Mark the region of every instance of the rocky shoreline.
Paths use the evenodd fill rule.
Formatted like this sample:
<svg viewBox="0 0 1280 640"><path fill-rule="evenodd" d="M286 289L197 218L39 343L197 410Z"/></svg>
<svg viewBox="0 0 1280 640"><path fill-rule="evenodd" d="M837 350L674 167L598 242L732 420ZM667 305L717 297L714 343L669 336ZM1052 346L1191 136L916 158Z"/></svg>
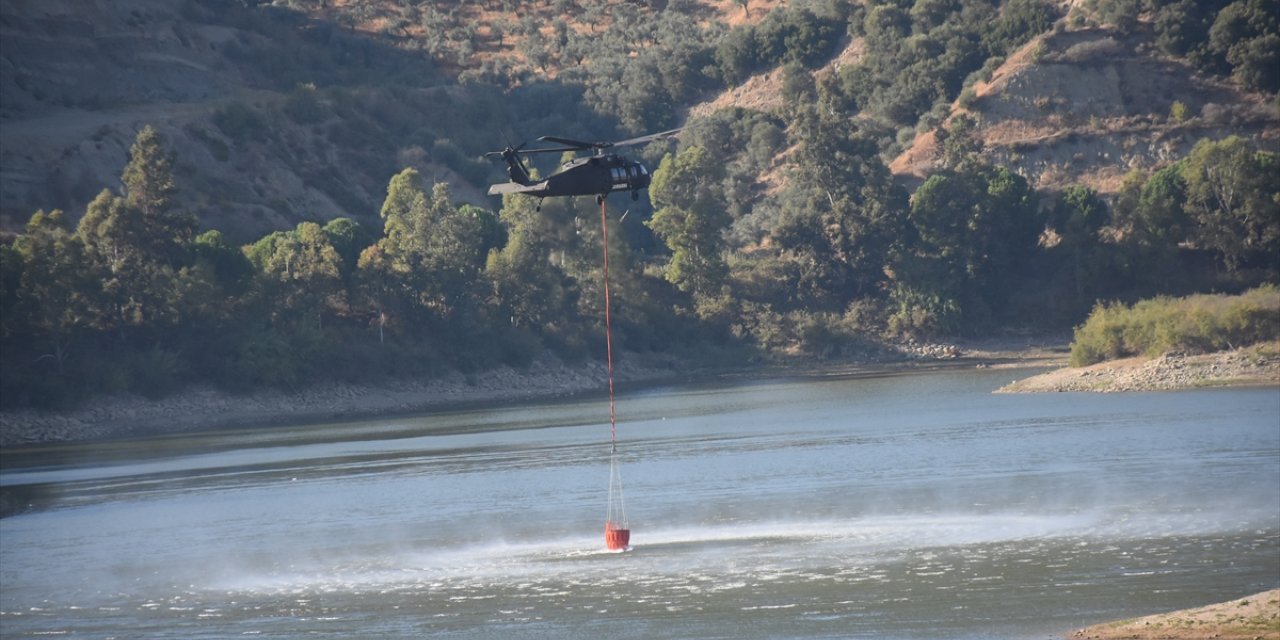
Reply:
<svg viewBox="0 0 1280 640"><path fill-rule="evenodd" d="M65 411L20 410L0 412L0 448L46 443L136 437L227 427L317 422L422 412L475 405L561 397L603 391L607 374L604 362L567 363L547 352L525 369L505 367L473 374L451 373L438 378L382 381L376 384L324 383L293 391L270 390L238 396L210 387L195 387L157 401L126 394L98 398L84 408ZM697 368L674 357L625 355L615 368L615 381L622 385L649 384L715 377L739 379L773 375L870 376L935 367L1018 367L1059 365L1065 360L1062 337L996 339L958 344L908 342L856 361L799 361L762 363L748 368Z"/></svg>
<svg viewBox="0 0 1280 640"><path fill-rule="evenodd" d="M1056 392L1096 392L1159 391L1226 386L1280 386L1280 344L1266 343L1228 351L1206 354L1167 353L1155 358L1138 357L1104 362L1084 367L1068 367L1016 381L999 389L997 393Z"/></svg>
<svg viewBox="0 0 1280 640"><path fill-rule="evenodd" d="M418 412L485 403L559 397L601 390L607 375L605 364L592 362L570 365L547 353L522 371L505 366L473 374L452 373L432 379L393 380L367 385L336 382L324 383L293 391L270 390L237 396L211 387L196 387L154 402L128 393L96 399L89 407L68 411L21 410L0 412L0 448L51 442L133 437L224 427L270 424L316 422ZM614 368L616 382L630 383L676 379L683 375L674 361L651 358L628 358Z"/></svg>
<svg viewBox="0 0 1280 640"><path fill-rule="evenodd" d="M507 367L472 374L452 373L437 378L382 381L376 384L324 383L293 391L269 390L239 396L210 387L195 387L158 401L126 394L98 398L88 407L65 411L20 410L0 412L0 448L47 443L137 437L228 427L311 423L413 413L486 404L553 398L604 391L607 372L603 362L566 363L548 352L522 371ZM747 378L774 375L871 376L934 368L1018 368L1062 366L1067 362L1064 341L1046 338L937 344L906 343L866 361L769 363L746 369L696 369L672 357L640 357L630 353L615 369L615 380L621 384L652 384L710 377ZM1132 358L1079 368L1065 368L1015 381L996 393L1091 391L1098 392L1167 390L1230 385L1280 385L1280 344L1273 343L1204 356L1170 353L1153 359Z"/></svg>
<svg viewBox="0 0 1280 640"><path fill-rule="evenodd" d="M1077 631L1069 636L1073 640L1194 640L1203 639L1234 640L1280 640L1280 589L1274 589L1235 600L1197 608L1152 615L1140 618L1096 625Z"/></svg>

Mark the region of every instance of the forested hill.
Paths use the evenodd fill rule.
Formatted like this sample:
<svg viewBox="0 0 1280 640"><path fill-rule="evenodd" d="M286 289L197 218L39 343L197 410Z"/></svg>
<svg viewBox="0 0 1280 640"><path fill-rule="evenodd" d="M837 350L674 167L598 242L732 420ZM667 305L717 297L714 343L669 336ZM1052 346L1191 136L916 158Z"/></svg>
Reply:
<svg viewBox="0 0 1280 640"><path fill-rule="evenodd" d="M1280 11L1275 0L896 1L628 1L460 2L177 0L0 2L0 225L3 229L3 403L54 404L116 389L162 393L195 380L236 388L299 385L316 378L414 375L526 363L548 349L571 359L599 349L599 228L592 200L488 199L483 187L504 177L481 153L546 134L604 140L684 125L680 141L636 151L655 169L651 198L619 205L617 299L622 345L632 351L705 352L717 357L856 355L908 336L1065 328L1081 321L1097 300L1248 286L1277 279L1280 233L1276 148L1280 141Z"/></svg>

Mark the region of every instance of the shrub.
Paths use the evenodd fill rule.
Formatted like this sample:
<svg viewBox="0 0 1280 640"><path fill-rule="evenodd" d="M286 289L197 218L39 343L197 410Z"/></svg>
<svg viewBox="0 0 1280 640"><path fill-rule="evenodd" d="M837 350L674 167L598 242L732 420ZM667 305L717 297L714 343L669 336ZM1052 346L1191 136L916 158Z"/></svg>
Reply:
<svg viewBox="0 0 1280 640"><path fill-rule="evenodd" d="M1076 329L1071 349L1070 365L1083 366L1109 359L1137 355L1154 356L1174 350L1201 353L1230 349L1280 338L1280 290L1274 285L1265 285L1238 295L1202 294L1181 298L1160 297L1140 301L1130 306L1120 303L1098 304L1084 323Z"/></svg>
<svg viewBox="0 0 1280 640"><path fill-rule="evenodd" d="M215 125L229 138L239 141L245 141L257 139L266 133L267 125L262 116L252 107L238 101L233 101L215 111L212 119Z"/></svg>

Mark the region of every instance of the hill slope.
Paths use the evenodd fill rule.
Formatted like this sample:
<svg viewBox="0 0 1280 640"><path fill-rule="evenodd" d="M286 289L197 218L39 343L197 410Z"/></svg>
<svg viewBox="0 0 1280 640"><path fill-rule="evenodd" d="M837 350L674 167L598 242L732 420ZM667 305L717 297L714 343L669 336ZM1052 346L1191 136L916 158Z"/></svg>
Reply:
<svg viewBox="0 0 1280 640"><path fill-rule="evenodd" d="M461 200L485 203L484 195L431 154L430 141L402 134L420 114L411 112L412 105L439 99L425 89L442 81L428 60L291 11L246 8L235 3L151 0L116 2L3 3L0 7L0 31L5 69L0 94L0 228L18 229L36 209L63 208L78 217L87 202L102 188L117 188L129 146L139 129L152 123L178 160L181 206L198 214L206 226L223 229L242 242L304 220L326 220L342 215L367 217L376 212L390 174L407 165L452 184ZM406 96L391 105L375 87L399 74Z"/></svg>
<svg viewBox="0 0 1280 640"><path fill-rule="evenodd" d="M1056 190L1071 184L1083 184L1105 194L1118 192L1124 175L1134 169L1152 171L1182 157L1202 138L1218 139L1233 134L1250 137L1264 149L1280 149L1280 118L1275 103L1260 95L1246 93L1228 82L1203 76L1184 63L1155 54L1149 26L1126 38L1109 29L1096 27L1069 29L1061 21L1052 32L1036 37L996 69L988 81L975 83L972 94L954 103L951 118L963 113L977 120L976 136L981 140L989 162L1014 168L1040 189ZM890 164L893 172L920 182L937 168L940 152L933 131L921 135Z"/></svg>
<svg viewBox="0 0 1280 640"><path fill-rule="evenodd" d="M519 5L512 14L487 3L444 2L410 6L389 2L296 3L297 10L218 0L93 0L35 3L0 1L0 39L4 72L0 80L0 229L17 230L36 209L63 208L75 217L101 188L116 188L130 140L145 123L158 127L178 159L184 207L242 242L302 220L352 216L372 223L390 175L407 165L451 185L456 198L493 207L482 188L501 173L475 157L500 143L506 131L522 137L561 127L607 128L617 125L618 113L592 113L583 99L624 89L646 74L619 77L617 86L557 86L572 102L543 90L560 75L578 73L603 51L563 48L535 64L532 39L551 39L561 27L592 42L614 22L634 13L642 19L665 9L612 0ZM1096 26L1067 27L1063 17L1051 31L1035 37L953 105L950 113L973 115L988 160L1011 167L1045 190L1079 182L1111 194L1129 169L1154 169L1182 156L1200 138L1244 134L1266 149L1280 148L1280 117L1275 103L1154 53L1150 23L1142 22L1130 37ZM760 70L719 95L701 95L687 103L662 105L673 119L696 118L726 106L773 112L781 107L781 67ZM710 36L765 19L779 2L710 0L679 5ZM937 169L939 151L933 131L925 131L892 161L891 169L911 185ZM814 72L815 78L860 61L862 38L856 38ZM757 182L777 188L779 158ZM647 42L599 43L597 47L628 47L632 59ZM474 78L510 82L507 90L475 84ZM519 90L534 94L516 107L510 103Z"/></svg>

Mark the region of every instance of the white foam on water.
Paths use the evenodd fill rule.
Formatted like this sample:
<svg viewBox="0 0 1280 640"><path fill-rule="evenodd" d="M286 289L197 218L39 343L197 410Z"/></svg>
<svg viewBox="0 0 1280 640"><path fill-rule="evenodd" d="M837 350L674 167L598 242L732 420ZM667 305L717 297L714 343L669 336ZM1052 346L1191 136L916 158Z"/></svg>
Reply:
<svg viewBox="0 0 1280 640"><path fill-rule="evenodd" d="M430 592L482 585L529 591L549 580L572 584L583 581L593 583L680 584L682 589L704 589L728 579L730 584L745 583L734 575L749 571L753 582L783 579L798 567L829 566L831 556L861 556L873 561L933 547L956 547L1048 537L1078 536L1098 525L1094 514L1035 515L1013 514L945 514L878 516L825 520L697 524L635 530L630 554L607 550L600 536L585 534L516 542L501 540L427 550L409 547L361 548L369 556L317 557L282 570L229 575L212 588L231 591L306 593L312 590L412 589Z"/></svg>

